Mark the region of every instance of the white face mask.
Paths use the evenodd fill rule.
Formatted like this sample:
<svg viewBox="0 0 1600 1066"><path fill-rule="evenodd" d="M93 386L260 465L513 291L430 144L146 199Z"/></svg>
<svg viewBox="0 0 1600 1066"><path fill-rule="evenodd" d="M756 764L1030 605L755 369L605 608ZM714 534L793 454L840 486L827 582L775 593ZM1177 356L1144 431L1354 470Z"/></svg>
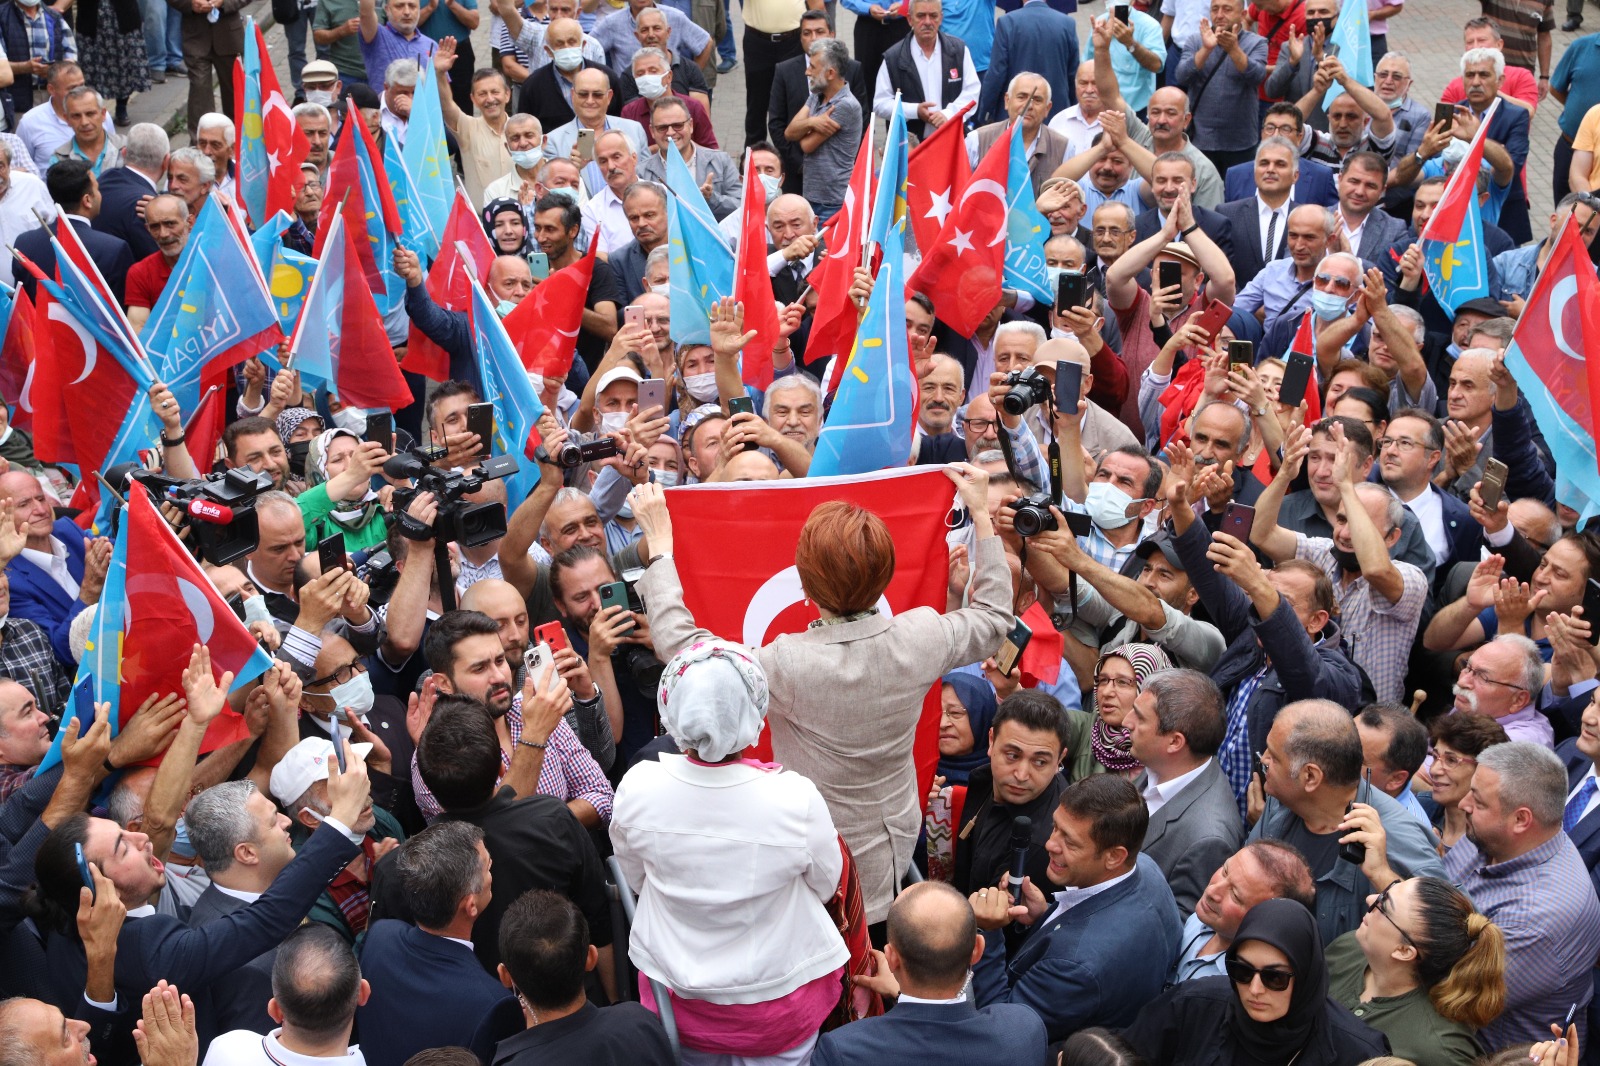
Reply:
<svg viewBox="0 0 1600 1066"><path fill-rule="evenodd" d="M13 427L8 424L3 433L0 433L0 445L3 445L12 435L13 431Z"/></svg>
<svg viewBox="0 0 1600 1066"><path fill-rule="evenodd" d="M359 408L345 407L333 415L333 421L338 428L344 429L359 435L364 434L367 420L365 412Z"/></svg>
<svg viewBox="0 0 1600 1066"><path fill-rule="evenodd" d="M665 92L664 76L657 74L644 74L636 77L636 82L639 92L645 99L652 100L660 98Z"/></svg>
<svg viewBox="0 0 1600 1066"><path fill-rule="evenodd" d="M652 482L664 488L668 488L676 486L679 480L678 472L663 469L651 470L650 477Z"/></svg>
<svg viewBox="0 0 1600 1066"><path fill-rule="evenodd" d="M536 148L531 150L510 151L510 157L515 165L524 170L531 170L538 166L544 157L541 149Z"/></svg>
<svg viewBox="0 0 1600 1066"><path fill-rule="evenodd" d="M1104 530L1118 529L1126 526L1134 520L1127 515L1127 511L1134 501L1127 493L1108 482L1096 481L1089 485L1086 493L1085 508L1095 525Z"/></svg>
<svg viewBox="0 0 1600 1066"><path fill-rule="evenodd" d="M247 597L243 600L244 619L247 624L258 622L272 623L273 619L267 606L264 595L257 594L253 596Z"/></svg>
<svg viewBox="0 0 1600 1066"><path fill-rule="evenodd" d="M625 428L628 417L627 412L609 412L600 415L599 420L600 432L605 433L620 431Z"/></svg>
<svg viewBox="0 0 1600 1066"><path fill-rule="evenodd" d="M584 62L581 48L560 48L553 51L552 58L555 65L564 72L571 72L580 68Z"/></svg>
<svg viewBox="0 0 1600 1066"><path fill-rule="evenodd" d="M671 286L669 282L666 284L658 284L650 286L650 291L656 294L666 296L670 296Z"/></svg>
<svg viewBox="0 0 1600 1066"><path fill-rule="evenodd" d="M766 201L769 205L781 192L781 182L777 177L761 173L760 179L765 195Z"/></svg>
<svg viewBox="0 0 1600 1066"><path fill-rule="evenodd" d="M684 380L685 389L694 400L701 403L711 402L717 398L716 376L713 371L701 374L689 375Z"/></svg>
<svg viewBox="0 0 1600 1066"><path fill-rule="evenodd" d="M374 704L375 696L370 677L364 672L353 676L350 680L331 689L328 694L334 701L336 710L365 721ZM341 723L341 735L348 735L348 728Z"/></svg>
<svg viewBox="0 0 1600 1066"><path fill-rule="evenodd" d="M334 93L330 90L319 90L307 89L305 94L307 102L317 104L327 108L332 108L336 102Z"/></svg>

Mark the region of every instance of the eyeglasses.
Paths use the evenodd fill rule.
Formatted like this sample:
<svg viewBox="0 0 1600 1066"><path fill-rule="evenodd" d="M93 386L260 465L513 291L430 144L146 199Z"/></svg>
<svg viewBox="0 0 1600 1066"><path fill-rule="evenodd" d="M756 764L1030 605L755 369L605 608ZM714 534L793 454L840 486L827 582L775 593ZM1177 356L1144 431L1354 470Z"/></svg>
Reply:
<svg viewBox="0 0 1600 1066"><path fill-rule="evenodd" d="M1092 236L1109 236L1116 237L1129 231L1124 227L1106 226L1096 227L1092 230Z"/></svg>
<svg viewBox="0 0 1600 1066"><path fill-rule="evenodd" d="M363 662L359 659L340 666L332 674L308 682L307 686L317 686L331 683L335 685L341 685L348 682L356 676L367 673L367 669Z"/></svg>
<svg viewBox="0 0 1600 1066"><path fill-rule="evenodd" d="M688 119L674 123L662 123L653 125L653 129L658 133L671 134L679 133L684 131L688 125Z"/></svg>
<svg viewBox="0 0 1600 1066"><path fill-rule="evenodd" d="M1395 884L1400 882L1394 882L1377 895L1369 905L1368 910L1377 912L1387 920L1396 930L1404 941L1413 947L1417 947L1414 941L1396 921L1390 913L1387 905L1390 903L1390 893Z"/></svg>
<svg viewBox="0 0 1600 1066"><path fill-rule="evenodd" d="M1329 286L1341 292L1351 292L1355 286L1355 282L1350 279L1325 273L1319 273L1314 276L1315 283Z"/></svg>
<svg viewBox="0 0 1600 1066"><path fill-rule="evenodd" d="M970 717L965 708L961 707L943 709L941 716L942 720L954 722Z"/></svg>
<svg viewBox="0 0 1600 1066"><path fill-rule="evenodd" d="M1500 681L1490 677L1481 670L1468 662L1461 667L1460 674L1470 676L1479 682L1523 692L1530 692L1528 688L1517 684Z"/></svg>
<svg viewBox="0 0 1600 1066"><path fill-rule="evenodd" d="M1228 977L1235 984L1249 986L1258 976L1264 988L1274 992L1282 992L1288 990L1294 978L1293 971L1277 968L1258 968L1240 959L1230 957L1226 962L1225 966Z"/></svg>
<svg viewBox="0 0 1600 1066"><path fill-rule="evenodd" d="M995 429L998 424L997 420L977 418L968 418L963 420L962 426L966 429L975 432L981 436Z"/></svg>
<svg viewBox="0 0 1600 1066"><path fill-rule="evenodd" d="M1437 763L1444 765L1448 769L1454 770L1466 765L1476 765L1478 760L1473 757L1451 752L1441 752L1431 745L1427 750L1427 754Z"/></svg>
<svg viewBox="0 0 1600 1066"><path fill-rule="evenodd" d="M1378 450L1382 451L1391 446L1396 448L1403 453L1409 453L1427 447L1423 442L1401 437L1382 437L1377 442Z"/></svg>
<svg viewBox="0 0 1600 1066"><path fill-rule="evenodd" d="M1108 675L1097 675L1093 680L1096 690L1109 684L1112 688L1119 691L1128 692L1137 690L1138 685L1135 679L1116 677Z"/></svg>

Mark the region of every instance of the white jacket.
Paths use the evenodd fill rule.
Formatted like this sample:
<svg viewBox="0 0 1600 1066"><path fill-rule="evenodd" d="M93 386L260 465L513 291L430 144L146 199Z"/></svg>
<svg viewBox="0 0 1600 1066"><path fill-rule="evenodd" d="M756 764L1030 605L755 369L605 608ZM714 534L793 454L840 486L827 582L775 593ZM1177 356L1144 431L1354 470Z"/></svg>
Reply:
<svg viewBox="0 0 1600 1066"><path fill-rule="evenodd" d="M844 965L849 951L823 904L837 892L843 864L835 826L813 782L792 771L772 772L741 764L704 767L681 755L662 755L660 762L641 762L628 772L616 790L610 832L616 855L639 898L628 951L633 964L683 997L730 1005L774 1000Z"/></svg>

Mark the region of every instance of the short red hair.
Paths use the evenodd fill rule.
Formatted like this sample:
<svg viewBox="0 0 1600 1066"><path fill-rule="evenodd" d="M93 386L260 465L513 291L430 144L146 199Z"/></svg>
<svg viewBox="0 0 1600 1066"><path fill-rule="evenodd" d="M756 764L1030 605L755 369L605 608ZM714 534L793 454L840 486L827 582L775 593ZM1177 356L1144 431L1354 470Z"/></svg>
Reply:
<svg viewBox="0 0 1600 1066"><path fill-rule="evenodd" d="M856 614L872 608L883 594L893 575L895 563L894 543L886 524L876 514L840 499L820 504L813 510L799 536L796 551L796 565L805 593L819 606L837 615Z"/></svg>

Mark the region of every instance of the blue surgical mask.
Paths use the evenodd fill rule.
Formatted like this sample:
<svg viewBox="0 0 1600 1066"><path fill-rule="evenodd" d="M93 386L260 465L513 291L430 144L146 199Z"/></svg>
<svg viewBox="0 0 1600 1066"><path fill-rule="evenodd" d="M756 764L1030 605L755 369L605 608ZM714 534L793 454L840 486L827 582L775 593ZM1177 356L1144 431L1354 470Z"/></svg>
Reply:
<svg viewBox="0 0 1600 1066"><path fill-rule="evenodd" d="M1311 296L1311 305L1317 319L1324 321L1330 321L1343 317L1347 314L1347 304L1345 299L1336 294L1317 291L1312 291Z"/></svg>
<svg viewBox="0 0 1600 1066"><path fill-rule="evenodd" d="M777 177L761 173L760 179L765 195L766 201L769 205L781 192L781 182Z"/></svg>
<svg viewBox="0 0 1600 1066"><path fill-rule="evenodd" d="M1054 294L1058 292L1060 276L1067 271L1063 267L1046 266L1047 280L1047 292Z"/></svg>
<svg viewBox="0 0 1600 1066"><path fill-rule="evenodd" d="M531 150L510 151L510 157L515 165L524 170L532 170L538 166L543 159L543 154L541 149L536 148Z"/></svg>
<svg viewBox="0 0 1600 1066"><path fill-rule="evenodd" d="M572 188L563 186L555 186L545 189L546 195L555 197L562 199L575 206L578 206L578 191Z"/></svg>
<svg viewBox="0 0 1600 1066"><path fill-rule="evenodd" d="M517 305L509 301L501 299L496 305L495 309L498 316L502 318L506 317L515 309Z"/></svg>
<svg viewBox="0 0 1600 1066"><path fill-rule="evenodd" d="M553 61L560 71L569 72L575 71L583 65L583 56L581 48L570 47L555 49L552 54Z"/></svg>
<svg viewBox="0 0 1600 1066"><path fill-rule="evenodd" d="M1121 529L1134 520L1126 513L1135 501L1126 492L1105 481L1094 481L1088 487L1085 500L1085 508L1095 525L1104 530Z"/></svg>
<svg viewBox="0 0 1600 1066"><path fill-rule="evenodd" d="M248 624L259 622L271 623L273 619L266 603L264 595L258 594L243 599L244 620Z"/></svg>

